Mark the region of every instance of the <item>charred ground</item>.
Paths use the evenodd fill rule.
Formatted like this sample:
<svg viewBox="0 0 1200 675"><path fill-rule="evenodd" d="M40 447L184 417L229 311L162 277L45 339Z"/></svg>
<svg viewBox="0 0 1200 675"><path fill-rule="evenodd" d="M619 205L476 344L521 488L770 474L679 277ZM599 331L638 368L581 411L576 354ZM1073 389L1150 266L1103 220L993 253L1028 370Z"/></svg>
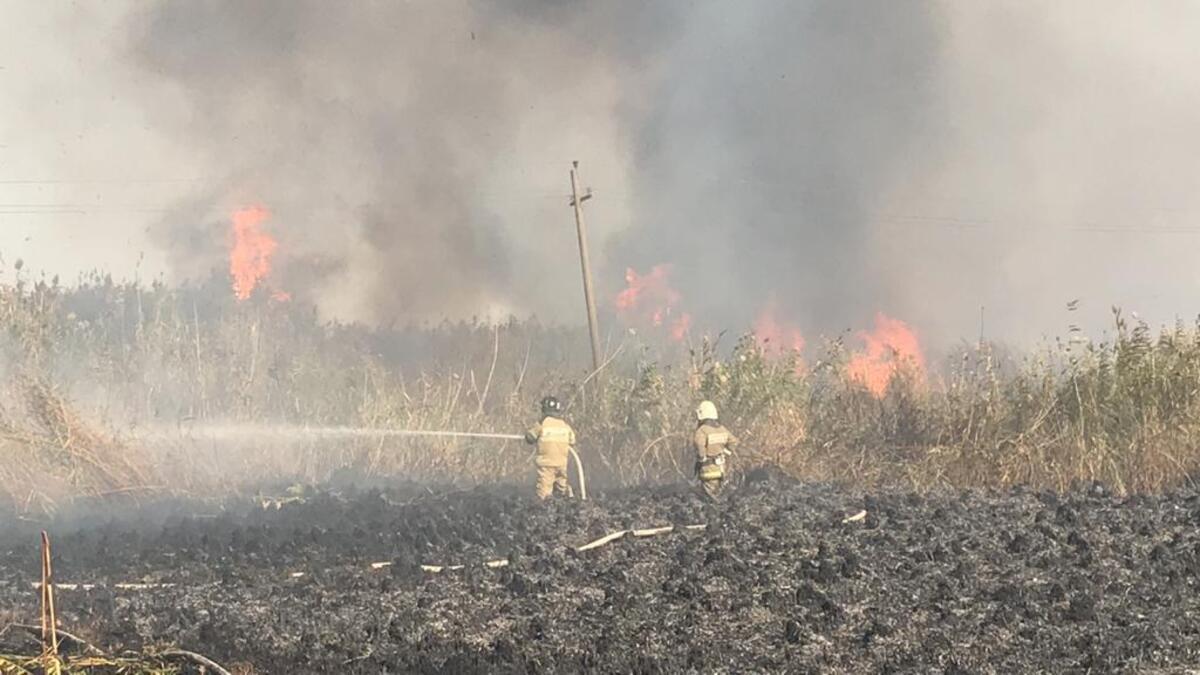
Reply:
<svg viewBox="0 0 1200 675"><path fill-rule="evenodd" d="M596 496L588 503L537 504L523 495L501 489L430 493L422 488L313 494L275 509L254 503L144 505L107 521L97 518L52 526L58 582L155 582L175 585L147 590L63 590L58 597L63 624L113 649L171 643L266 673L329 672L952 672L1177 671L1200 664L1200 533L1200 492L1121 498L1095 486L1059 495L1024 491L862 495L758 472L718 506L706 506L684 488L643 489ZM38 569L34 524L15 522L0 535L3 605L24 619L36 613L35 575ZM709 529L622 540L583 554L571 549L616 529L706 522ZM468 563L462 571L422 572L419 565ZM511 561L505 569L486 569L477 563L500 557ZM863 508L870 514L860 523L842 521Z"/></svg>

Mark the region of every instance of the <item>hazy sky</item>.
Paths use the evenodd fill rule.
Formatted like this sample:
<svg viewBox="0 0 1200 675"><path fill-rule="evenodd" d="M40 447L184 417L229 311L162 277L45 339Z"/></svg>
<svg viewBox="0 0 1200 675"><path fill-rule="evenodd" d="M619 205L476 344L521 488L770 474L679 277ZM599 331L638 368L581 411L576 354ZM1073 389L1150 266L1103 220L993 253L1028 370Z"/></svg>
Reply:
<svg viewBox="0 0 1200 675"><path fill-rule="evenodd" d="M897 316L942 341L975 336L984 305L990 335L1021 340L1062 333L1069 322L1101 327L1115 303L1157 322L1200 313L1200 190L1200 4L1189 2L875 2L515 3L133 2L0 2L0 249L7 271L13 261L67 276L97 267L121 275L191 277L221 265L229 211L259 201L277 214L271 224L281 238L279 283L333 316L381 321L506 309L577 321L579 284L565 171L576 158L597 195L588 205L600 287L609 295L619 288L625 267L669 263L684 305L706 329L744 327L772 296L783 315L813 334L864 327L877 310ZM1063 310L1075 297L1083 300L1078 317Z"/></svg>
<svg viewBox="0 0 1200 675"><path fill-rule="evenodd" d="M163 254L147 243L144 233L155 216L152 210L166 208L195 187L180 181L201 178L203 167L189 160L187 149L147 123L143 100L128 93L144 86L136 72L118 61L117 52L126 40L121 20L131 3L18 2L4 0L0 2L0 89L6 93L0 100L0 253L9 269L16 258L23 258L30 267L69 275L94 267L129 274L145 252L147 273L165 272Z"/></svg>

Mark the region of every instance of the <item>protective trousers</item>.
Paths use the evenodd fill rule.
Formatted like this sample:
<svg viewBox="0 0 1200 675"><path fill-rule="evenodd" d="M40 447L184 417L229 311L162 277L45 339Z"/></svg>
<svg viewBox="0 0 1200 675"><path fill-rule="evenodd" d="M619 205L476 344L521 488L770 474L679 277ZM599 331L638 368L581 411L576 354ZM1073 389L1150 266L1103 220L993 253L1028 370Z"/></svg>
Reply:
<svg viewBox="0 0 1200 675"><path fill-rule="evenodd" d="M537 473L536 495L540 499L545 499L552 495L571 497L573 492L569 482L566 467L556 467L538 466Z"/></svg>
<svg viewBox="0 0 1200 675"><path fill-rule="evenodd" d="M715 478L717 479L701 480L701 485L707 497L714 500L718 498L723 482L723 478Z"/></svg>

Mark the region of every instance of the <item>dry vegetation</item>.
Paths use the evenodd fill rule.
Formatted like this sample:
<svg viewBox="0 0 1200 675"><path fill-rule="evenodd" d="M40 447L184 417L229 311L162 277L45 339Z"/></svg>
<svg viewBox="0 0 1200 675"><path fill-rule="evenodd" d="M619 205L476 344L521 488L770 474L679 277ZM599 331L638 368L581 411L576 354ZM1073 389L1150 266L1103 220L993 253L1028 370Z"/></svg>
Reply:
<svg viewBox="0 0 1200 675"><path fill-rule="evenodd" d="M321 482L340 472L469 484L527 480L529 454L524 444L420 438L354 438L333 441L286 435L208 441L191 435L211 424L258 423L518 432L530 421L540 395L556 391L567 398L592 482L612 484L679 480L691 476L685 448L695 400L712 397L744 440L740 467L771 462L804 479L911 488L1024 484L1061 490L1075 481L1103 481L1119 491L1148 491L1188 482L1198 466L1200 331L1183 325L1157 335L1116 315L1115 340L1100 345L1077 340L1054 344L1024 358L1002 357L989 345L971 346L924 376L904 367L880 400L846 376L847 353L834 341L806 363L768 358L749 337L722 348L705 341L686 348L652 348L631 338L608 345L614 358L594 377L565 365L581 362L582 334L529 321L492 326L476 322L380 329L322 323L307 308L260 298L236 304L222 279L192 288L140 287L95 277L69 288L50 281L0 287L0 362L6 370L0 425L0 479L5 499L18 509L52 508L63 495L135 494L148 490L203 492L265 482Z"/></svg>

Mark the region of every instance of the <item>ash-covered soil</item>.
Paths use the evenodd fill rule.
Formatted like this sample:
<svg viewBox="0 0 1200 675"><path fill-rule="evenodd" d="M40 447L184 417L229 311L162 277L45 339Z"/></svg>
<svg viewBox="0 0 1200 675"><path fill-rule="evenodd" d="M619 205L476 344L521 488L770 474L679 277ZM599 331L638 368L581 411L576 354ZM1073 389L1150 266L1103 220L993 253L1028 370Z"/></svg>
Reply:
<svg viewBox="0 0 1200 675"><path fill-rule="evenodd" d="M177 503L151 504L104 525L101 518L51 526L58 582L147 582L176 584L162 588L59 591L61 622L113 650L169 643L230 663L249 663L262 673L747 672L1184 672L1200 663L1200 494L1191 491L1151 497L1117 498L1094 486L1061 496L1020 491L916 496L892 493L866 496L754 474L720 505L707 506L687 487L595 495L592 501L540 504L512 490L490 489L434 494L415 489L318 496L274 510L243 502L217 509ZM0 535L0 606L27 620L36 616L37 541L33 524L9 522ZM709 529L622 540L583 554L571 549L616 529L706 523ZM469 564L467 569L437 574L421 571L420 564ZM501 557L512 562L507 568L487 569L477 563ZM842 522L865 507L869 514L863 522ZM369 564L382 561L394 564L374 571Z"/></svg>

